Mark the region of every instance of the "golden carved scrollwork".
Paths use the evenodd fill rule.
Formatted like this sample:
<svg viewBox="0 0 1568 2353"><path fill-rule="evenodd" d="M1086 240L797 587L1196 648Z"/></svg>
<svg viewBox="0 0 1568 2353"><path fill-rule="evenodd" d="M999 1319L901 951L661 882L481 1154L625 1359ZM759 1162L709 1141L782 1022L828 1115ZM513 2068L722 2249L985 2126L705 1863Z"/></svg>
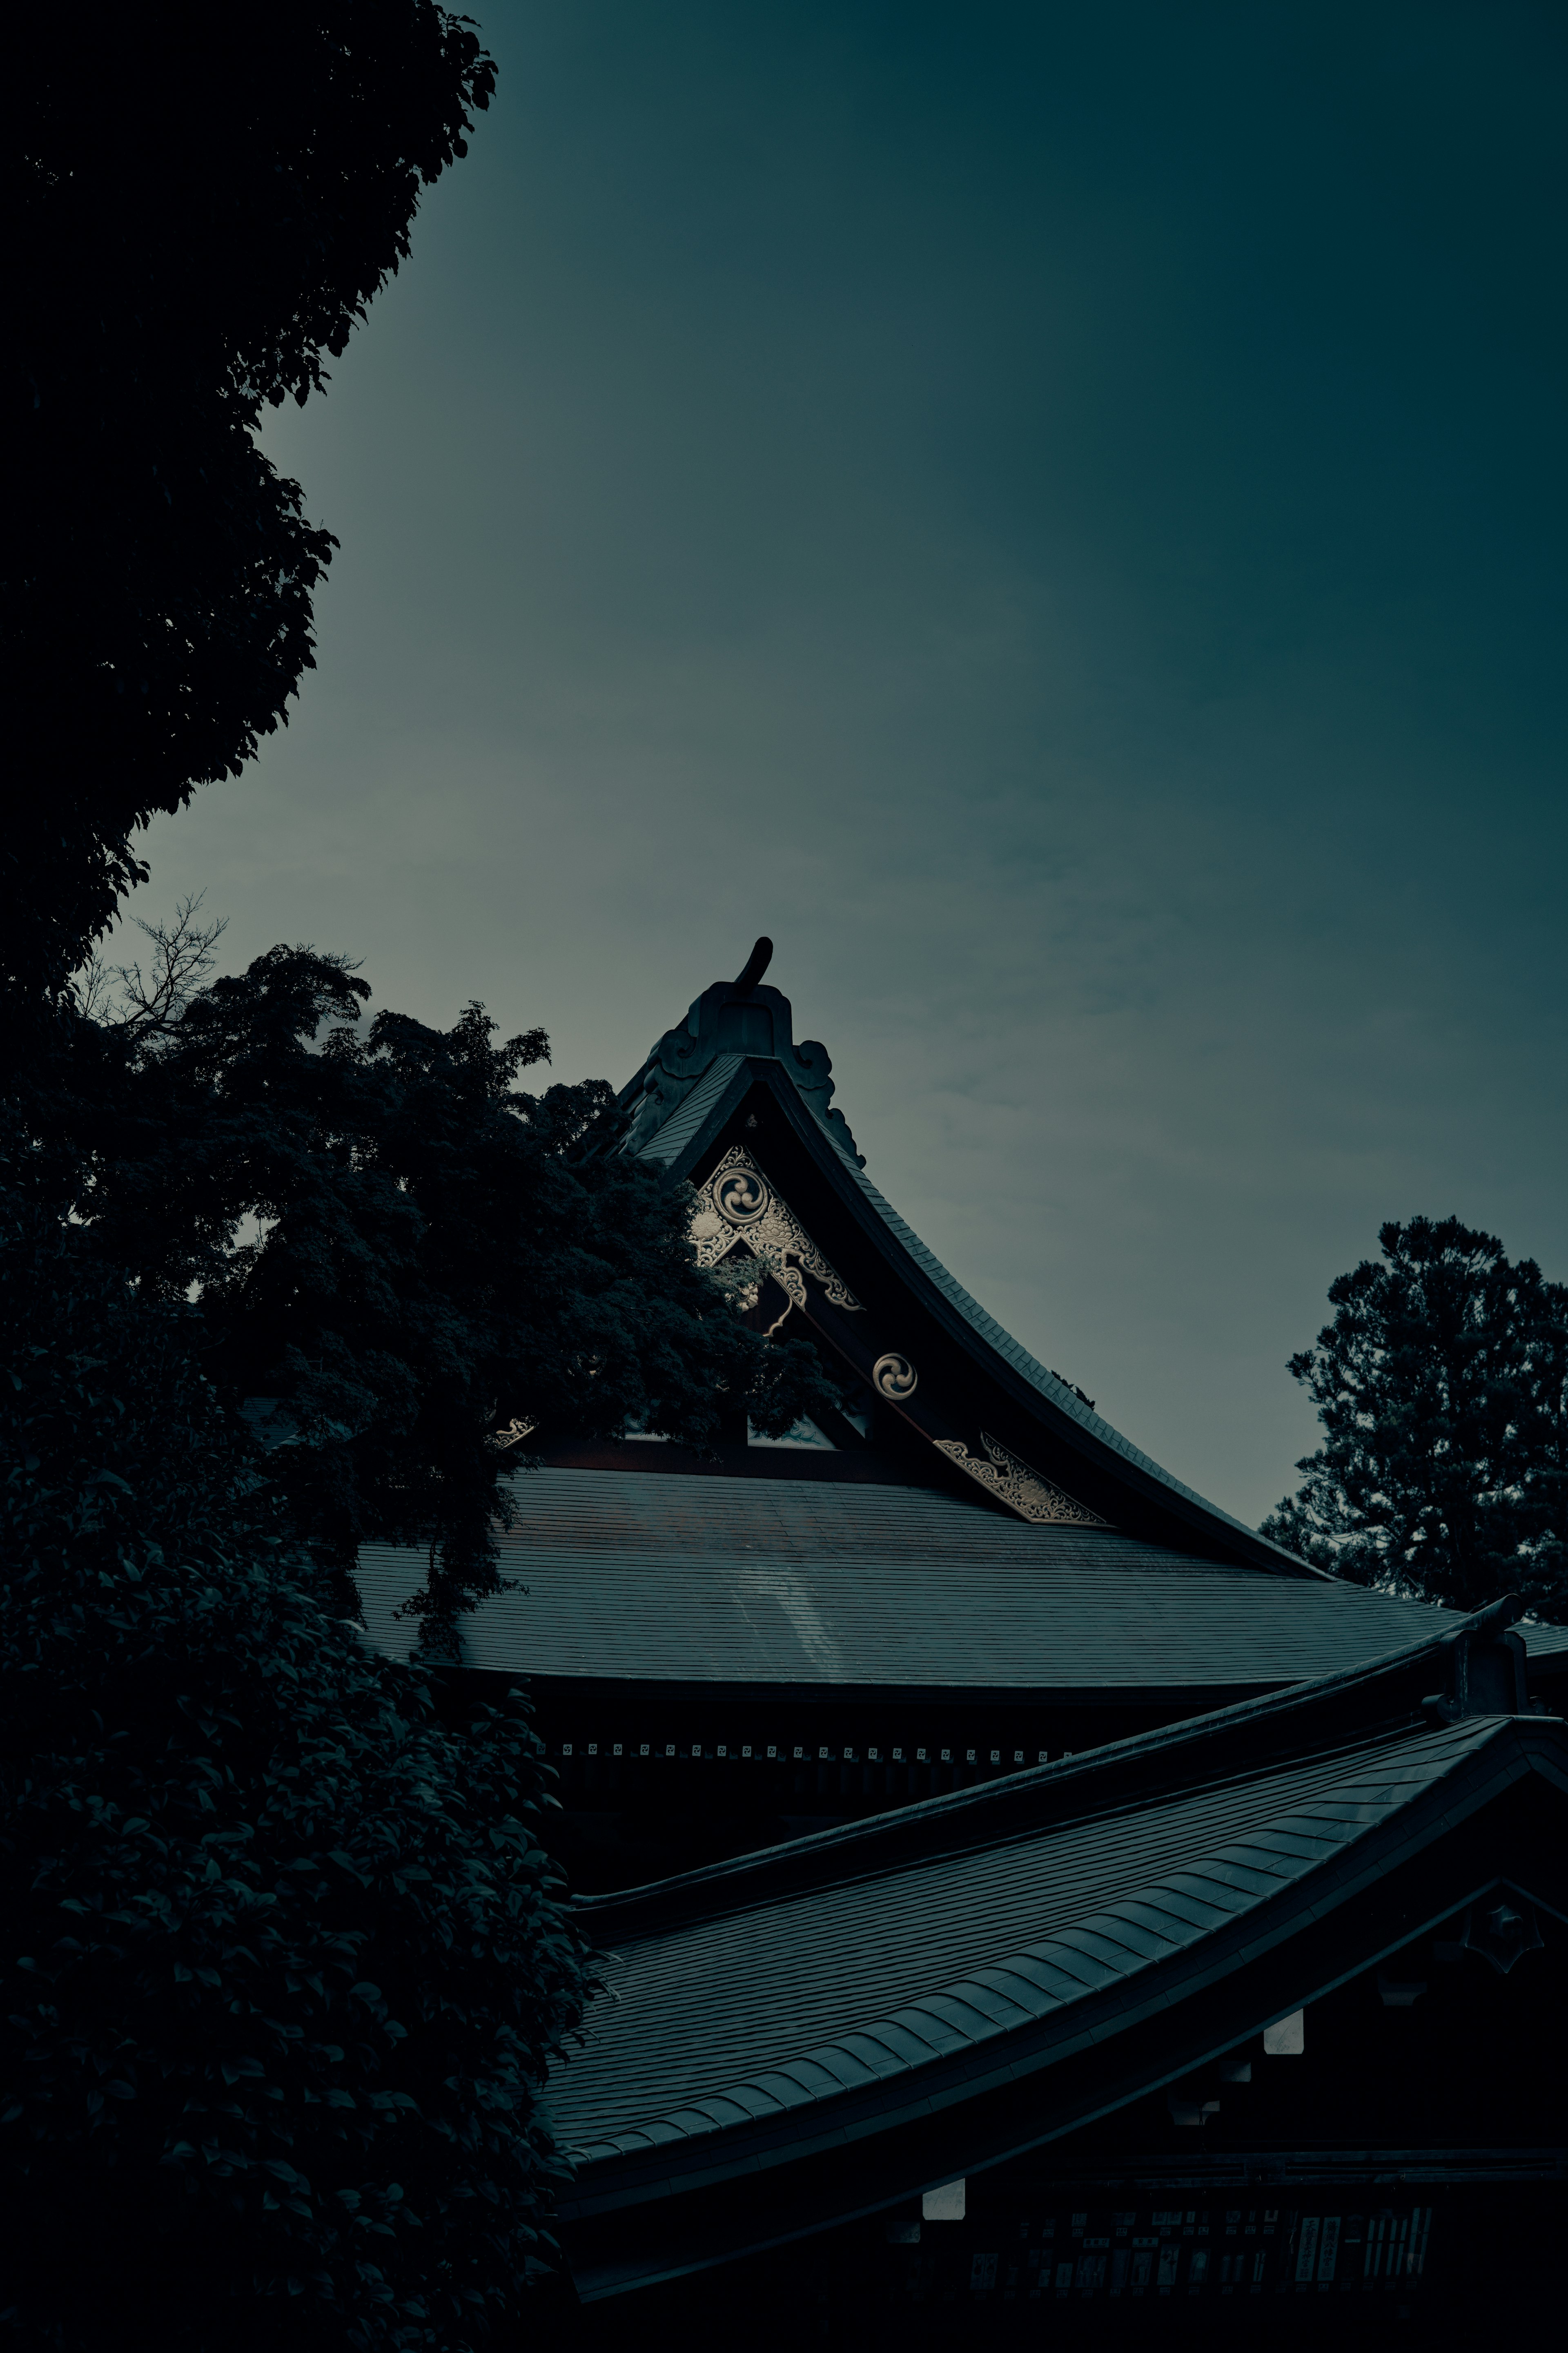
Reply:
<svg viewBox="0 0 1568 2353"><path fill-rule="evenodd" d="M961 1469L1030 1523L1108 1527L1110 1524L1079 1503L982 1430L981 1440L989 1461L972 1456L967 1446L954 1440L936 1440L935 1446Z"/></svg>
<svg viewBox="0 0 1568 2353"><path fill-rule="evenodd" d="M700 1266L714 1268L740 1243L761 1261L793 1305L805 1308L807 1300L805 1271L816 1277L832 1303L849 1312L861 1312L860 1305L754 1161L742 1146L731 1147L699 1193L689 1232ZM754 1305L761 1290L761 1281L741 1295L748 1306ZM788 1306L769 1328L775 1331L789 1311Z"/></svg>

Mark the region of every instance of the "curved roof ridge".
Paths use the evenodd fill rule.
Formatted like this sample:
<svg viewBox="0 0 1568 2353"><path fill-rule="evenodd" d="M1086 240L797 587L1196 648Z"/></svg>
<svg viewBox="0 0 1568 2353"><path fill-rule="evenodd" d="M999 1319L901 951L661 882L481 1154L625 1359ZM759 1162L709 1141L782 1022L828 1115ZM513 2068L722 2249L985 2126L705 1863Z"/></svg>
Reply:
<svg viewBox="0 0 1568 2353"><path fill-rule="evenodd" d="M832 1145L835 1165L848 1172L881 1228L950 1309L1011 1372L1100 1446L1214 1525L1243 1538L1253 1566L1317 1581L1330 1573L1289 1553L1181 1481L1135 1445L1021 1345L951 1273L869 1179L842 1111L835 1106L831 1059L819 1041L795 1042L791 1002L774 987L760 984L743 992L737 984L714 984L694 1001L683 1024L665 1033L617 1098L626 1123L618 1148L670 1171L691 1166L736 1106L742 1066L786 1078L789 1100L809 1113L809 1132Z"/></svg>
<svg viewBox="0 0 1568 2353"><path fill-rule="evenodd" d="M1173 1855L1164 1870L1026 1942L973 1963L959 1975L803 2050L787 2051L721 2083L694 2084L687 2095L626 2123L593 2127L568 2153L576 2164L589 2164L700 2137L860 2089L1005 2035L1168 1959L1263 1904L1376 1828L1490 1739L1509 1719L1480 1717L1402 1739L1364 1741L1336 1758L1296 1761L1264 1778L1279 1793L1279 1811L1198 1824L1191 1852ZM1136 1810L1149 1820L1191 1809L1195 1793L1187 1792L1169 1804ZM1072 1827L1059 1824L1043 1833L1047 1841ZM1260 1795L1257 1776L1239 1786Z"/></svg>
<svg viewBox="0 0 1568 2353"><path fill-rule="evenodd" d="M1185 1484L1135 1445L1093 1409L1088 1407L1072 1388L1034 1356L954 1277L894 1208L853 1158L840 1151L839 1156L880 1218L931 1281L988 1345L1051 1402L1102 1443L1212 1516L1258 1542L1256 1531Z"/></svg>
<svg viewBox="0 0 1568 2353"><path fill-rule="evenodd" d="M1093 1788L1123 1767L1158 1766L1168 1784L1184 1753L1213 1755L1233 1733L1250 1737L1259 1728L1337 1710L1343 1702L1378 1707L1384 1685L1397 1712L1405 1700L1393 1690L1463 1638L1485 1636L1510 1625L1518 1605L1507 1599L1464 1616L1431 1606L1436 1623L1411 1642L1335 1672L1008 1774L993 1782L936 1794L861 1820L847 1822L643 1884L575 1899L574 1908L592 1934L608 1918L610 1936L637 1934L626 1918L673 1903L717 1912L771 1900L765 1883L784 1866L810 1862L818 1879L876 1876L879 1864L859 1862L860 1855L922 1835L931 1824L952 1822L965 1845L995 1842L963 1835L963 1819L1002 1813L1041 1791L1060 1792L1081 1781L1092 1794L1084 1815L1119 1810L1121 1800L1093 1804ZM1350 1736L1350 1746L1374 1745L1379 1734ZM752 1899L743 1892L751 1881L764 1882L763 1893ZM1210 1777L1203 1773L1174 1787L1201 1787ZM1325 1754L1345 1745L1331 1736Z"/></svg>

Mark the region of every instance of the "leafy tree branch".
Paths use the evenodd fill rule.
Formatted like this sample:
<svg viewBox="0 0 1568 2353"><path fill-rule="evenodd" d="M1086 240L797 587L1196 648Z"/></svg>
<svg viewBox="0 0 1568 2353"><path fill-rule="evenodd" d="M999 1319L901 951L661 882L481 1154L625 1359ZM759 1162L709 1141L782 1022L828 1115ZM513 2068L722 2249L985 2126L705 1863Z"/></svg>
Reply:
<svg viewBox="0 0 1568 2353"><path fill-rule="evenodd" d="M1264 1524L1264 1534L1353 1581L1474 1609L1507 1591L1519 1591L1545 1618L1568 1619L1568 1287L1546 1282L1534 1261L1510 1261L1499 1239L1449 1219L1415 1219L1380 1229L1381 1260L1363 1261L1330 1287L1334 1318L1289 1366L1318 1407L1325 1443L1297 1465L1304 1482Z"/></svg>

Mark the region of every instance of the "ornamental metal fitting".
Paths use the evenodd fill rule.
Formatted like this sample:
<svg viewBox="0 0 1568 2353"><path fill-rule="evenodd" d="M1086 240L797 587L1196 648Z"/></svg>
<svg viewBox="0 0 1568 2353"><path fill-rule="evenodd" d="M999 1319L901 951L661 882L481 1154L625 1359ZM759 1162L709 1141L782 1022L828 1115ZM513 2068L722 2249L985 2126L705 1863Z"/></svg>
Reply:
<svg viewBox="0 0 1568 2353"><path fill-rule="evenodd" d="M1468 1910L1460 1941L1464 1948L1483 1957L1499 1974L1507 1975L1523 1953L1542 1947L1542 1943L1533 1905L1515 1889L1504 1883Z"/></svg>
<svg viewBox="0 0 1568 2353"><path fill-rule="evenodd" d="M759 1170L754 1166L735 1168L715 1179L712 1195L720 1215L733 1227L749 1227L763 1219L775 1206L773 1194Z"/></svg>
<svg viewBox="0 0 1568 2353"><path fill-rule="evenodd" d="M967 1446L955 1440L935 1440L936 1448L1025 1520L1038 1525L1063 1525L1105 1528L1111 1524L1084 1506L983 1430L980 1434L989 1462L972 1456Z"/></svg>
<svg viewBox="0 0 1568 2353"><path fill-rule="evenodd" d="M699 1193L689 1232L699 1265L711 1270L740 1246L762 1262L757 1283L742 1294L748 1307L756 1303L764 1270L785 1293L789 1303L768 1329L776 1330L793 1305L804 1309L808 1302L805 1276L807 1271L819 1282L830 1303L848 1312L861 1312L860 1305L751 1155L741 1146L731 1147Z"/></svg>
<svg viewBox="0 0 1568 2353"><path fill-rule="evenodd" d="M919 1376L911 1362L901 1354L890 1352L881 1356L872 1367L871 1379L873 1387L883 1396L895 1402L901 1402L912 1395L918 1386Z"/></svg>

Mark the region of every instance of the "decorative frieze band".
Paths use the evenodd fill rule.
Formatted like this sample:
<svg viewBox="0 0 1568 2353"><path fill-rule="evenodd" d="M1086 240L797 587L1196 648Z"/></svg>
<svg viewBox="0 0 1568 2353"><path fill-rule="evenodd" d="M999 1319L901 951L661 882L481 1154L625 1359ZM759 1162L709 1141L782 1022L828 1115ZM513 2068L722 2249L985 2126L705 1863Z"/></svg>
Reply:
<svg viewBox="0 0 1568 2353"><path fill-rule="evenodd" d="M679 1740L566 1741L550 1743L548 1754L564 1758L676 1762L743 1762L879 1766L966 1766L1007 1771L1049 1762L1053 1752L1042 1747L949 1745L819 1744L757 1741L739 1744L684 1737ZM1057 1750L1058 1757L1072 1754L1068 1750Z"/></svg>

